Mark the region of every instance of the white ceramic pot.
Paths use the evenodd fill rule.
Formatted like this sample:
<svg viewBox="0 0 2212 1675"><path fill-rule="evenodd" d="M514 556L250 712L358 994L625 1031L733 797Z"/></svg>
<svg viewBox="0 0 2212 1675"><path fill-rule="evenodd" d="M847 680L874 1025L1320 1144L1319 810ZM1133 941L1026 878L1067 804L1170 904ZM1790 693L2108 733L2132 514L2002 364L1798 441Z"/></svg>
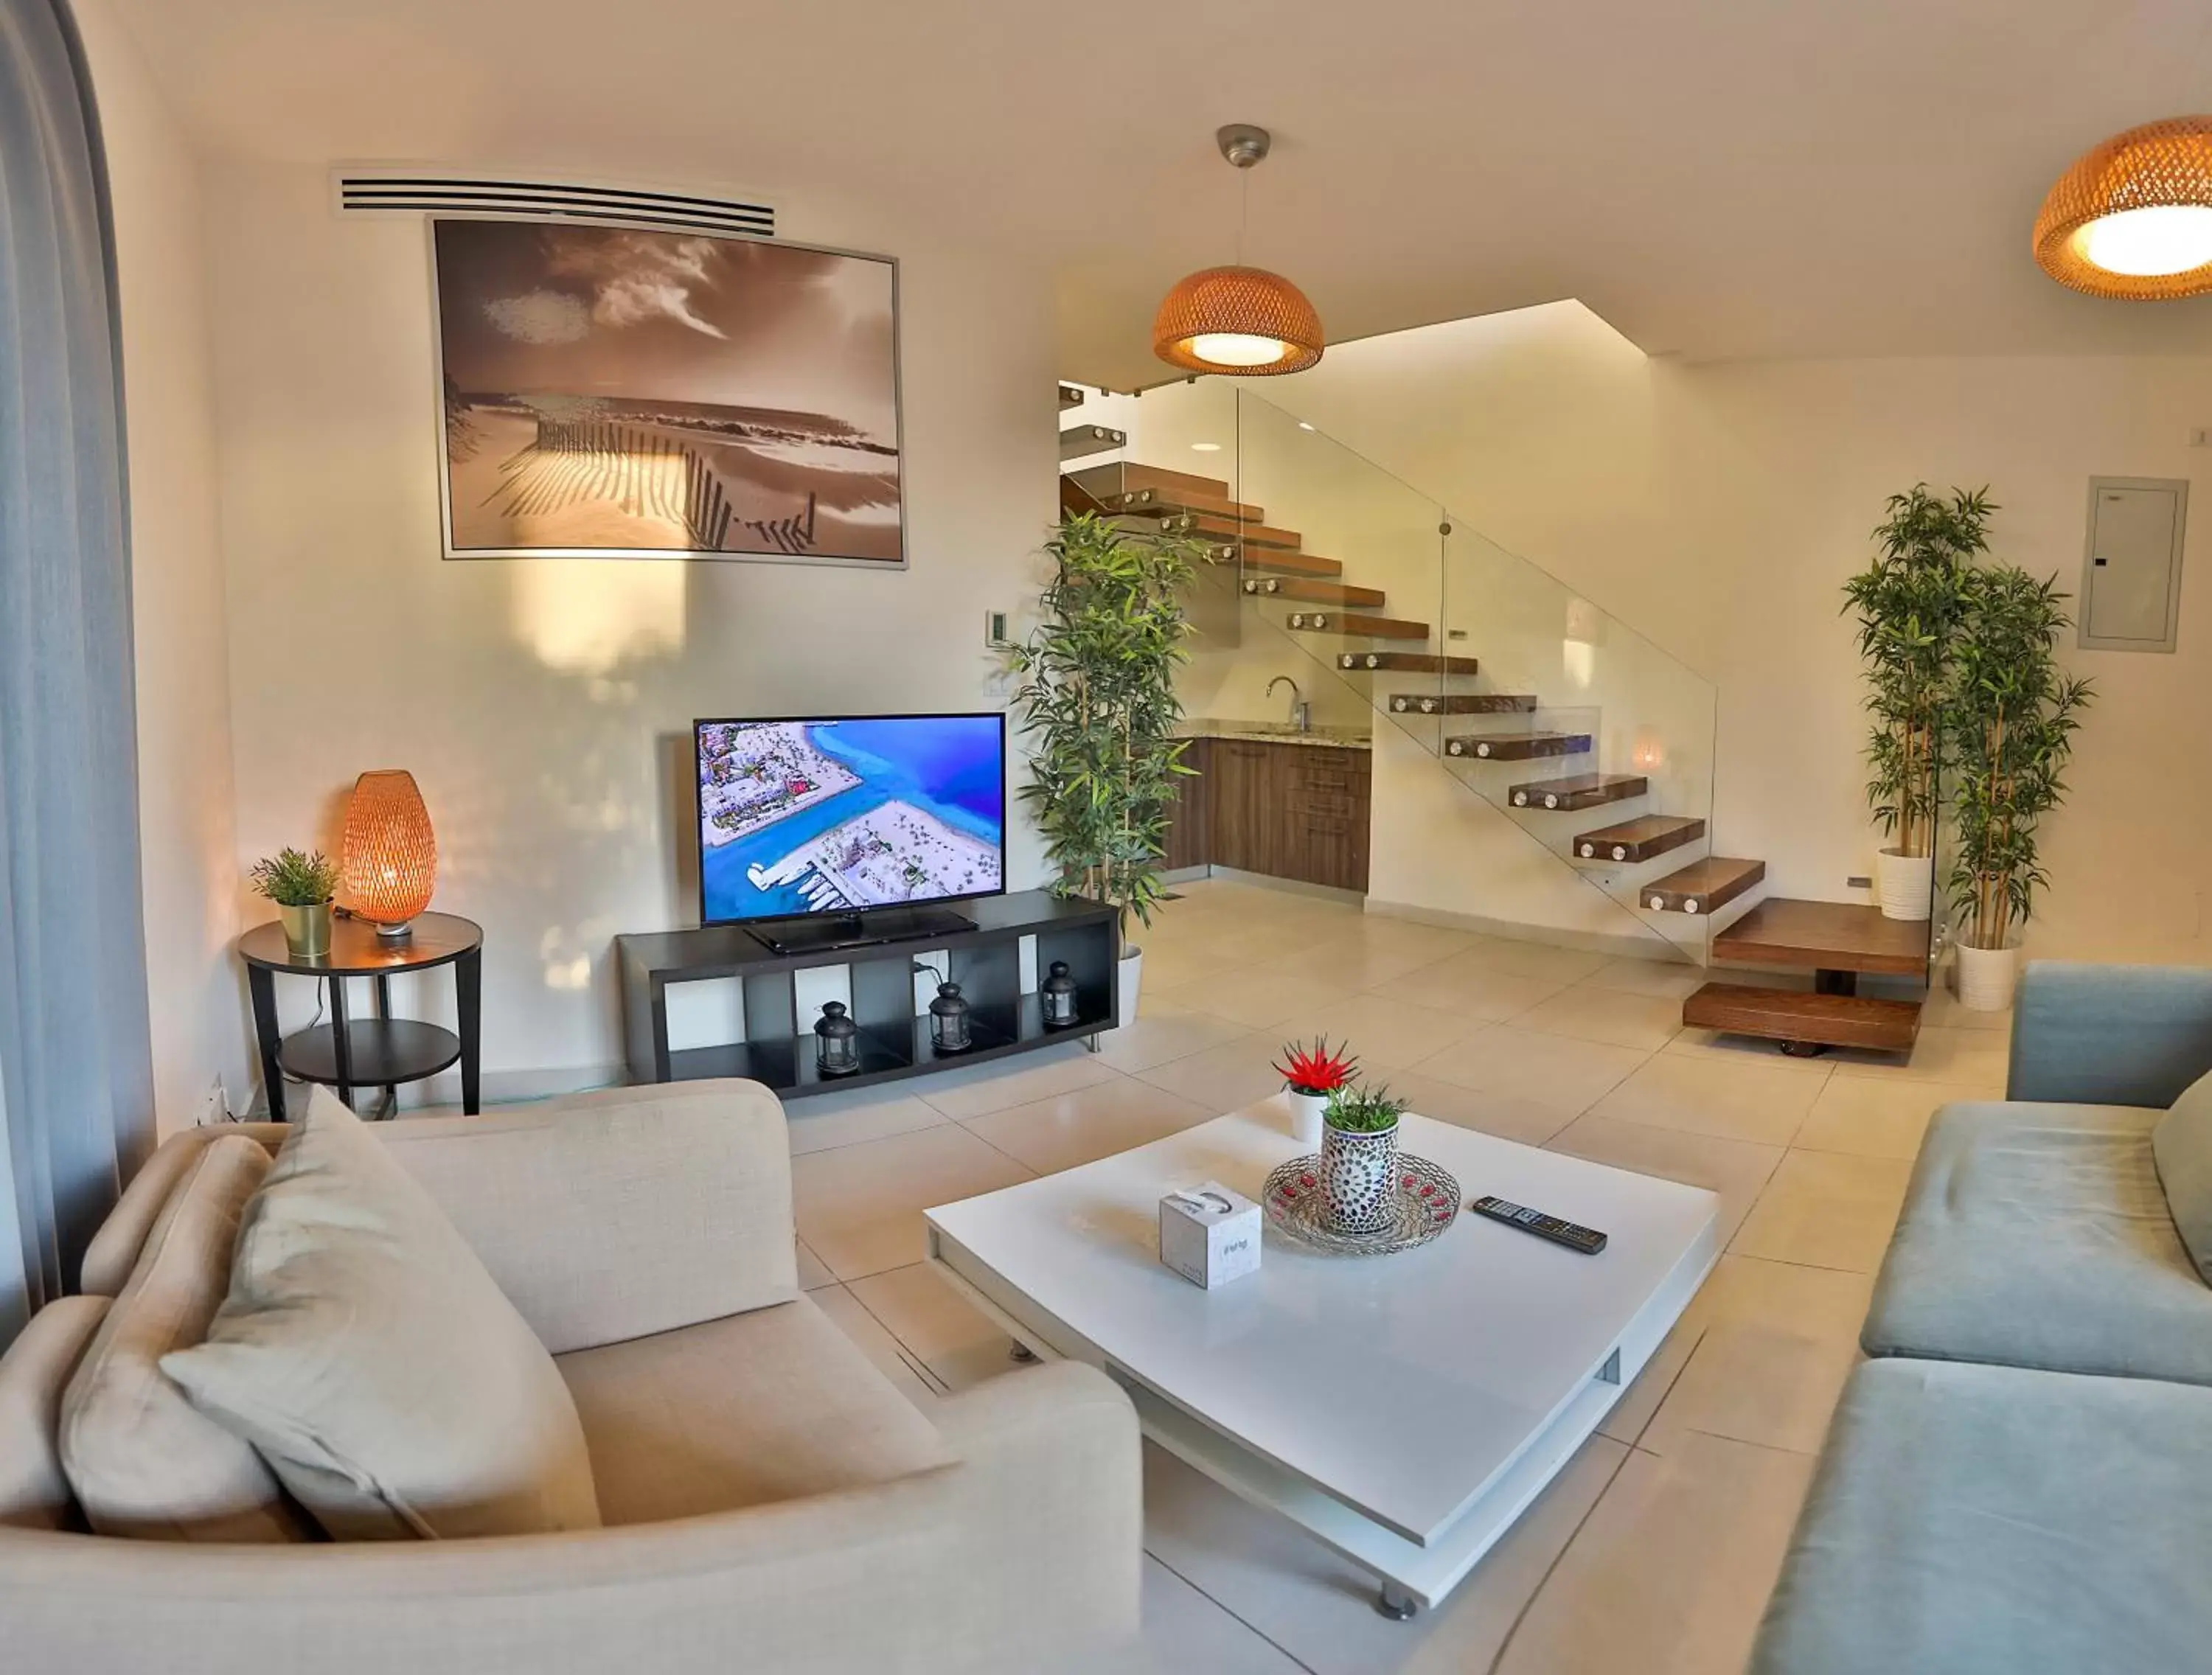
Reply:
<svg viewBox="0 0 2212 1675"><path fill-rule="evenodd" d="M1933 864L1932 858L1907 856L1893 847L1878 851L1876 871L1880 907L1884 917L1893 920L1925 921L1930 918L1932 908Z"/></svg>
<svg viewBox="0 0 2212 1675"><path fill-rule="evenodd" d="M1286 1088L1285 1096L1290 1110L1291 1135L1301 1145L1316 1149L1321 1145L1323 1114L1328 1101L1327 1095L1300 1092L1295 1089Z"/></svg>
<svg viewBox="0 0 2212 1675"><path fill-rule="evenodd" d="M1126 1027L1134 1023L1139 1016L1142 968L1142 953L1139 948L1129 947L1125 950L1117 967L1117 1006L1120 1026Z"/></svg>
<svg viewBox="0 0 2212 1675"><path fill-rule="evenodd" d="M1398 1134L1395 1124L1390 1129L1374 1132L1348 1132L1324 1124L1320 1154L1324 1217L1334 1231L1355 1234L1377 1232L1391 1225L1395 1218Z"/></svg>
<svg viewBox="0 0 2212 1675"><path fill-rule="evenodd" d="M2010 1008L2019 971L2020 950L2016 945L1994 950L1978 949L1961 943L1956 950L1957 988L1960 1005L1970 1010L1995 1013Z"/></svg>

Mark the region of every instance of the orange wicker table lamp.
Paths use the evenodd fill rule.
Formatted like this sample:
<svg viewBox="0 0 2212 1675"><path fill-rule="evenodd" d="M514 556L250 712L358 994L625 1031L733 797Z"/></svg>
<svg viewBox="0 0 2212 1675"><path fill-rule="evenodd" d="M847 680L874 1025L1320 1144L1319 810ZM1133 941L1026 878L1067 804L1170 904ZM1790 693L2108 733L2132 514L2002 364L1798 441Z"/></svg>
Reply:
<svg viewBox="0 0 2212 1675"><path fill-rule="evenodd" d="M342 873L346 904L355 915L374 925L380 936L398 939L410 934L410 921L427 908L434 889L436 859L434 835L425 804L411 775L404 770L374 770L360 774L349 806L344 828Z"/></svg>

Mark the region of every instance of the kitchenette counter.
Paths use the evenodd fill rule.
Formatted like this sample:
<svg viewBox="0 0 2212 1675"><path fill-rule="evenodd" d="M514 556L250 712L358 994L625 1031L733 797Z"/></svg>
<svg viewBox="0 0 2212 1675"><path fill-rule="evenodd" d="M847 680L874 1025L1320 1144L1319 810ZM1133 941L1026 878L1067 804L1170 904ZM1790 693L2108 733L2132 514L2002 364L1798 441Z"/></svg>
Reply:
<svg viewBox="0 0 2212 1675"><path fill-rule="evenodd" d="M1369 750L1372 750L1371 734L1346 728L1317 727L1302 733L1285 725L1188 718L1176 727L1176 737L1226 739L1260 743Z"/></svg>

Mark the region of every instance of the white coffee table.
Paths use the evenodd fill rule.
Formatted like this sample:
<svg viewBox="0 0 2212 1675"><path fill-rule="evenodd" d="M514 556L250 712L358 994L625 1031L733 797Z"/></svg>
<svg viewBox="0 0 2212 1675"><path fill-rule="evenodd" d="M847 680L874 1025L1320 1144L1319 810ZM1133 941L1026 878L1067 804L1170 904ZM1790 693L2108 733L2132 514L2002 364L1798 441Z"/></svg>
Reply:
<svg viewBox="0 0 2212 1675"><path fill-rule="evenodd" d="M1285 1515L1381 1580L1378 1608L1400 1617L1442 1599L1510 1526L1601 1421L1689 1302L1718 1254L1717 1198L1708 1191L1614 1169L1408 1114L1401 1145L1449 1169L1468 1199L1492 1193L1607 1232L1607 1250L1586 1257L1467 1212L1428 1246L1388 1257L1346 1258L1316 1253L1268 1227L1261 1272L1208 1292L1158 1264L1157 1203L1164 1193L1212 1178L1257 1199L1268 1170L1300 1153L1281 1096L1135 1150L927 1212L931 1258L940 1271L1031 1351L1088 1361L1124 1386L1151 1440L1243 1497Z"/></svg>

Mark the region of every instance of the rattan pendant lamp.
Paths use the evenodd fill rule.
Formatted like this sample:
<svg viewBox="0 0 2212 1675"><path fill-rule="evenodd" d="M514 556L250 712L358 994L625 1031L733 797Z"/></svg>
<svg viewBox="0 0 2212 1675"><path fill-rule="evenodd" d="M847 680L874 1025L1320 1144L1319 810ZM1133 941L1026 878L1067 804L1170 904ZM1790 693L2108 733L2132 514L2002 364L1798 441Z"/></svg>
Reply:
<svg viewBox="0 0 2212 1675"><path fill-rule="evenodd" d="M1251 376L1290 373L1310 367L1321 359L1325 344L1322 325L1311 304L1297 286L1278 274L1242 264L1243 212L1241 206L1237 264L1201 270L1185 277L1170 290L1157 312L1152 343L1158 357L1185 371ZM1249 202L1249 171L1268 155L1272 138L1265 129L1237 123L1219 128L1215 137L1224 157L1244 175L1244 201Z"/></svg>
<svg viewBox="0 0 2212 1675"><path fill-rule="evenodd" d="M2039 264L2061 283L2092 295L2129 300L2163 300L2212 292L2212 116L2195 115L2159 121L2126 130L2100 143L2080 158L2051 189L2035 223L2032 244Z"/></svg>

